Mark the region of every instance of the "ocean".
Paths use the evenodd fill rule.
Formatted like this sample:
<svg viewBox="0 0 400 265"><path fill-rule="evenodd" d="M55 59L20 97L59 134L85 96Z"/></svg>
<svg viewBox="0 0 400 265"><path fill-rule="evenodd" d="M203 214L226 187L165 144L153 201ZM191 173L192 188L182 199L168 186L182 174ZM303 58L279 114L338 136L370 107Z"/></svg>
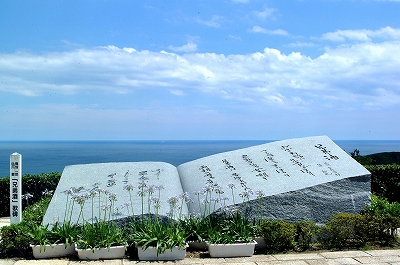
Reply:
<svg viewBox="0 0 400 265"><path fill-rule="evenodd" d="M10 155L15 152L22 154L22 174L34 174L56 172L62 172L65 166L69 165L78 164L114 162L162 161L177 166L183 163L203 157L219 153L271 142L273 140L243 140L221 141L215 140L183 141L173 141L171 140L167 141L0 141L0 177L9 176L10 172ZM358 149L362 155L384 152L400 152L400 140L377 141L367 140L336 140L335 143L348 153Z"/></svg>

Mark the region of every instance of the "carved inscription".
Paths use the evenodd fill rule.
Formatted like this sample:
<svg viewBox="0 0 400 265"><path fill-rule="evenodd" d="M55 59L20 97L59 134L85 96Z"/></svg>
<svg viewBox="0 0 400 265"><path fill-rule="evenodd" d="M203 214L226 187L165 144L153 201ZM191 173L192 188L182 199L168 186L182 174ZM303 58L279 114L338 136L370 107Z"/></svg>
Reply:
<svg viewBox="0 0 400 265"><path fill-rule="evenodd" d="M116 173L112 174L109 174L108 176L107 187L111 187L116 185L116 181L114 177L116 176Z"/></svg>
<svg viewBox="0 0 400 265"><path fill-rule="evenodd" d="M129 177L129 170L127 170L127 172L125 174L123 180L124 178L123 182L125 185L128 184L129 180L128 181Z"/></svg>
<svg viewBox="0 0 400 265"><path fill-rule="evenodd" d="M286 146L281 146L281 149L284 151L289 153L292 157L290 160L293 164L300 167L300 172L314 176L316 176L307 168L311 165L305 165L303 161L304 161L304 156L296 152L294 152L290 146L291 145L284 145Z"/></svg>
<svg viewBox="0 0 400 265"><path fill-rule="evenodd" d="M230 169L232 171L233 169L233 171L237 169L233 166L232 165L228 160L224 159L221 161L225 164L226 168L226 169Z"/></svg>
<svg viewBox="0 0 400 265"><path fill-rule="evenodd" d="M119 175L116 173L114 173L107 175L107 179L105 184L107 188L113 188L121 184L123 185L127 185L128 183L132 183L131 174L129 170L128 169L124 175ZM149 170L151 171L146 170L138 172L138 179L141 183L145 183L149 181L150 177L154 177L158 180L160 180L160 176L162 172L162 169L157 169L153 170ZM91 190L92 189L94 189L105 188L103 184L104 183L99 182L95 182L90 189L87 188L81 187L82 191L86 192Z"/></svg>
<svg viewBox="0 0 400 265"><path fill-rule="evenodd" d="M157 169L152 171L152 173L153 171L155 175L156 177L158 181L161 173L161 169Z"/></svg>
<svg viewBox="0 0 400 265"><path fill-rule="evenodd" d="M240 185L245 191L249 190L251 189L247 186L247 182L243 180L241 176L236 172L236 168L226 159L223 159L222 161L225 165L225 167L233 172L231 175L235 181L237 181Z"/></svg>
<svg viewBox="0 0 400 265"><path fill-rule="evenodd" d="M205 181L209 184L213 184L214 183L213 179L216 177L213 176L209 167L205 165L201 165L203 166L200 166L199 170L203 173L203 178L204 176L207 180Z"/></svg>
<svg viewBox="0 0 400 265"><path fill-rule="evenodd" d="M265 169L264 169L257 164L253 162L253 161L249 156L245 154L246 155L242 155L243 160L247 162L249 165L254 167L254 170L253 168L252 172L256 172L256 176L259 177L261 177L266 180L268 179L268 175L265 171Z"/></svg>
<svg viewBox="0 0 400 265"><path fill-rule="evenodd" d="M140 175L139 180L141 180L143 182L148 181L149 179L147 175L148 175L148 171L147 170L145 171L140 171L139 173L139 177Z"/></svg>
<svg viewBox="0 0 400 265"><path fill-rule="evenodd" d="M296 152L292 151L292 147L289 146L291 145L284 145L286 146L281 146L281 149L284 151L288 152L293 158L297 159L304 160L304 156Z"/></svg>
<svg viewBox="0 0 400 265"><path fill-rule="evenodd" d="M270 166L274 168L277 173L282 174L287 177L291 177L290 176L280 165L279 167L279 163L274 159L274 155L266 150L262 150L263 153L265 153L264 161L266 161Z"/></svg>
<svg viewBox="0 0 400 265"><path fill-rule="evenodd" d="M324 165L320 164L317 164L317 166L322 167L326 166L325 167L325 169L320 170L322 171L324 175L328 176L329 175L333 175L340 176L340 172L339 174L336 170L333 169L329 163L325 162L324 161Z"/></svg>
<svg viewBox="0 0 400 265"><path fill-rule="evenodd" d="M317 145L314 146L320 150L320 151L324 153L324 158L328 160L337 160L340 158L334 155L332 155L330 150L327 150L327 148L321 144L317 144Z"/></svg>

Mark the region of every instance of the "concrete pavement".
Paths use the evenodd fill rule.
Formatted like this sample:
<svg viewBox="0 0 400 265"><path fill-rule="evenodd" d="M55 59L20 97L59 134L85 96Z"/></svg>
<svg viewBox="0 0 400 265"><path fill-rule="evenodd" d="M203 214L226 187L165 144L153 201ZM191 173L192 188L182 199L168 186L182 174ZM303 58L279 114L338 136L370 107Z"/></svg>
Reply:
<svg viewBox="0 0 400 265"><path fill-rule="evenodd" d="M400 249L391 249L387 250L352 251L328 252L289 254L265 255L253 255L252 257L236 258L194 258L188 257L180 261L168 262L154 261L150 262L125 259L92 261L83 261L68 259L29 260L0 259L0 265L45 265L49 264L60 265L89 264L87 265L118 265L141 264L159 263L166 264L177 264L210 265L214 264L235 265L279 265L283 264L292 265L325 265L348 264L393 265L400 265Z"/></svg>
<svg viewBox="0 0 400 265"><path fill-rule="evenodd" d="M10 224L10 217L1 217L0 220L0 228L4 226L6 226Z"/></svg>

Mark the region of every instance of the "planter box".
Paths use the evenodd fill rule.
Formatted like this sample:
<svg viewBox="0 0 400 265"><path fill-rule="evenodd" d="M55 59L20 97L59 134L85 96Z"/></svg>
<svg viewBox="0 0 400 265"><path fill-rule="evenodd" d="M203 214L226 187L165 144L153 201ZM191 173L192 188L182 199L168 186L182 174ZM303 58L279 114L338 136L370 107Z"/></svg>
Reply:
<svg viewBox="0 0 400 265"><path fill-rule="evenodd" d="M139 260L146 260L150 261L161 260L182 260L185 258L186 254L186 249L187 245L185 248L178 247L174 247L173 249L168 249L164 251L164 252L157 255L157 251L156 247L149 247L144 250L143 250L141 246L138 246L138 254Z"/></svg>
<svg viewBox="0 0 400 265"><path fill-rule="evenodd" d="M219 258L226 257L248 257L253 255L254 253L255 245L258 244L254 241L250 243L245 243L223 244L213 244L209 243L207 244L208 248L208 251L211 257Z"/></svg>
<svg viewBox="0 0 400 265"><path fill-rule="evenodd" d="M76 245L75 246L75 250L77 251L79 259L82 260L88 260L109 259L122 259L125 255L126 246L114 246L109 248L91 249L78 249Z"/></svg>
<svg viewBox="0 0 400 265"><path fill-rule="evenodd" d="M32 245L31 243L30 247L31 247L33 252L33 256L37 259L53 258L60 257L64 257L72 255L76 255L75 247L72 243L72 245L67 245L67 247L64 243L62 244L55 244L42 246L38 245Z"/></svg>

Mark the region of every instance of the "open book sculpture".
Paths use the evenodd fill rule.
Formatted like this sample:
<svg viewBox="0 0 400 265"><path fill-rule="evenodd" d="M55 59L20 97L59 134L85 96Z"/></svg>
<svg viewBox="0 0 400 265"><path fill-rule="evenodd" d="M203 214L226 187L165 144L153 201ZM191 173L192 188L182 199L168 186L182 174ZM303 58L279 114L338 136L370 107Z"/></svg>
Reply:
<svg viewBox="0 0 400 265"><path fill-rule="evenodd" d="M117 219L132 216L140 216L148 214L170 217L176 219L194 213L202 215L217 214L224 210L238 210L252 218L261 218L280 219L289 221L310 220L324 224L331 214L338 212L359 213L370 201L370 173L326 136L317 136L279 141L213 155L185 163L177 167L163 162L133 162L86 164L66 166L63 172L59 183L43 220L44 224L65 221L80 222L84 221Z"/></svg>

